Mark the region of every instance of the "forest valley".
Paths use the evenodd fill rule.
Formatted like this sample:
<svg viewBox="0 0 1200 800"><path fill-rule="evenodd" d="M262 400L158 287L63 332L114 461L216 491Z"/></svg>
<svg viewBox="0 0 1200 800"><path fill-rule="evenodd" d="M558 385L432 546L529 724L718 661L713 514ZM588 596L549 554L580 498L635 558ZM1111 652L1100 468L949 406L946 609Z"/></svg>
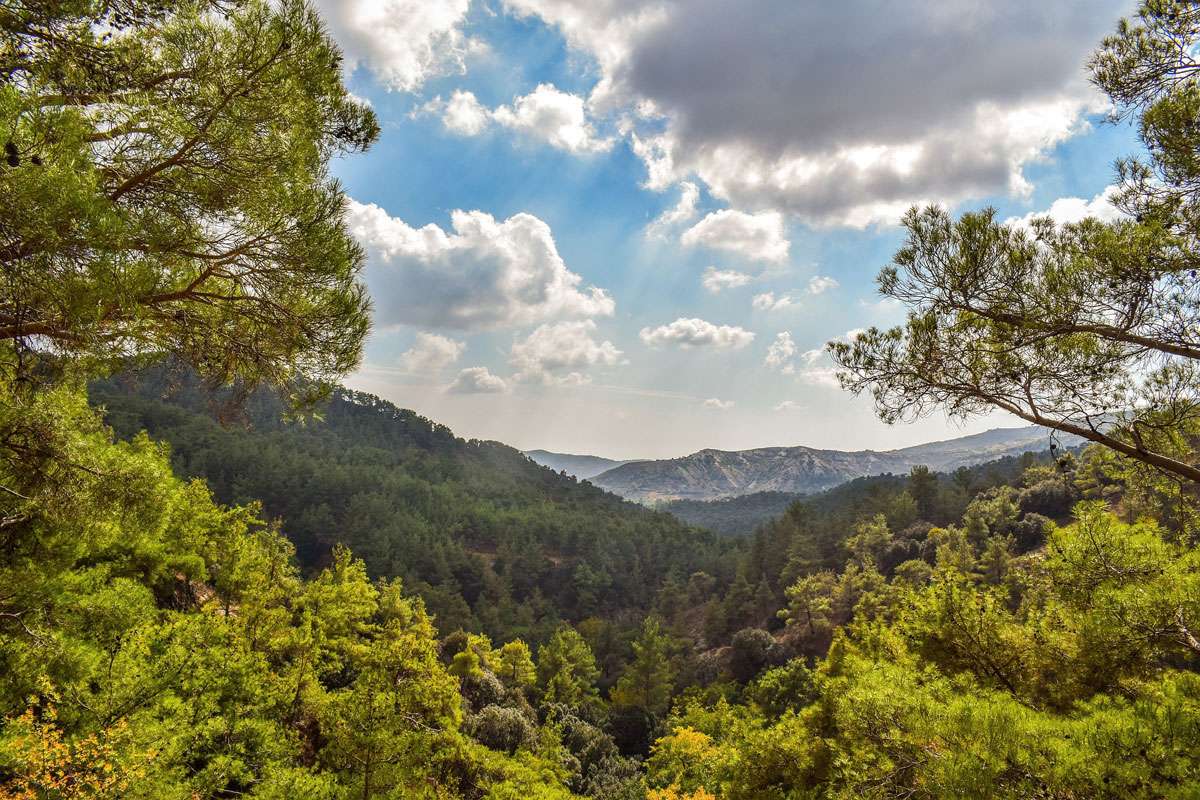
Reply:
<svg viewBox="0 0 1200 800"><path fill-rule="evenodd" d="M936 407L964 417L993 407L1088 440L1089 446L960 469L863 478L795 503L745 537L719 535L552 471L499 443L458 439L446 427L336 383L358 363L370 307L358 277L364 254L345 230L343 194L327 172L330 157L367 148L380 132L372 111L346 94L337 49L305 2L55 2L17 2L0 9L0 116L11 136L0 172L0 266L0 798L344 798L682 800L773 798L1191 798L1200 794L1200 340L1200 205L1200 87L1196 83L1200 14L1191 4L1150 0L1102 44L1088 67L1119 113L1135 117L1149 157L1119 163L1125 220L1013 229L982 213L914 210L904 219L909 241L880 276L880 290L910 308L906 325L831 345L846 390L871 392L882 417L895 422Z"/></svg>

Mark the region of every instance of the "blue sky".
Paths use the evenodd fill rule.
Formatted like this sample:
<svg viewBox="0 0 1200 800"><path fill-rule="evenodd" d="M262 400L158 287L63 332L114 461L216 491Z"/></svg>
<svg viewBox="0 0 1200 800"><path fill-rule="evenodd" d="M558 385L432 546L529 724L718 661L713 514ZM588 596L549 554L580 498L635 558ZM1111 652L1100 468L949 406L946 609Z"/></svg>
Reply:
<svg viewBox="0 0 1200 800"><path fill-rule="evenodd" d="M347 54L349 86L379 114L383 135L369 153L338 161L334 169L352 199L351 226L370 254L366 275L377 313L363 368L347 381L450 426L463 436L503 440L515 446L627 458L681 455L698 449L800 444L841 449L890 448L1016 422L998 416L960 424L937 417L891 428L876 421L868 399L850 397L832 385L830 365L817 349L854 329L898 323L904 312L875 295L874 277L902 241L898 215L911 202L939 202L959 210L992 204L1005 218L1050 211L1060 218L1110 211L1098 197L1113 180L1113 160L1139 147L1129 126L1104 124L1102 99L1086 84L1086 54L1128 9L1123 3L1012 4L850 2L801 10L779 0L753 0L740 4L627 0L350 0L318 3Z"/></svg>

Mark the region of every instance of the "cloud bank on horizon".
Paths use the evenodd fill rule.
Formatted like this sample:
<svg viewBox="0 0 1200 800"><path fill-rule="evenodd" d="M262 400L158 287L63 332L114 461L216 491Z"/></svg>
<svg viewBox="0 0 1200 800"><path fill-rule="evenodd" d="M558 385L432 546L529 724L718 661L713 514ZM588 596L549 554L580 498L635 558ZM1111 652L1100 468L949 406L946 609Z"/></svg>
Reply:
<svg viewBox="0 0 1200 800"><path fill-rule="evenodd" d="M1134 146L1129 130L1099 124L1107 106L1085 76L1087 56L1132 4L1113 0L989 3L977 0L850 1L836 4L749 0L737 6L712 0L316 0L345 53L353 90L380 112L384 138L362 168L347 165L351 228L369 254L366 278L375 303L375 331L359 383L472 434L553 449L644 456L715 446L803 443L855 446L901 445L947 432L943 420L901 431L877 425L867 404L842 395L822 344L848 330L898 322L901 310L874 297L872 279L898 243L895 222L911 204L995 205L1012 225L1041 212L1063 221L1115 213L1107 203L1111 160ZM404 181L411 160L421 161L420 179ZM704 411L722 410L720 431ZM801 410L783 420L767 410ZM555 410L530 420L529 408Z"/></svg>

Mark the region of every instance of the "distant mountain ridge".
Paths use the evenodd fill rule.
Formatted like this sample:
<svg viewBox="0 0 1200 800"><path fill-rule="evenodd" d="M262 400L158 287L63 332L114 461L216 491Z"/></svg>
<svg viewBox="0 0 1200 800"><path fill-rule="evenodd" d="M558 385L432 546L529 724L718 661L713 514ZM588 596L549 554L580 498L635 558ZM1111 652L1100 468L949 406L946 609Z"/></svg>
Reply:
<svg viewBox="0 0 1200 800"><path fill-rule="evenodd" d="M607 471L632 462L615 460L596 456L557 453L539 449L522 451L527 456L540 465L551 469L557 472L564 472L581 480L588 479Z"/></svg>
<svg viewBox="0 0 1200 800"><path fill-rule="evenodd" d="M819 449L802 446L761 448L739 451L705 449L681 458L630 462L591 477L592 483L627 498L641 502L720 499L761 492L810 493L822 491L861 476L908 472L913 466L925 465L936 471L946 471L1032 450L1042 452L1050 447L1050 430L1039 425L1016 428L1000 428L958 438L887 451L844 451ZM1078 438L1059 434L1056 439L1060 447L1074 447L1083 441Z"/></svg>

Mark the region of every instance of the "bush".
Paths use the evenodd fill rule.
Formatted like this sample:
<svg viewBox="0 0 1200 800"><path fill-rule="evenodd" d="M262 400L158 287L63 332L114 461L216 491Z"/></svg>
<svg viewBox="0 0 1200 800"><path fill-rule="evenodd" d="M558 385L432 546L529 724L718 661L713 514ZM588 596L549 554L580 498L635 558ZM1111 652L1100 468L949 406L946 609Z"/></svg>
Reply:
<svg viewBox="0 0 1200 800"><path fill-rule="evenodd" d="M741 683L746 683L753 679L761 670L772 662L778 649L776 641L772 635L765 630L756 628L748 628L739 631L733 636L729 660L729 669L734 679Z"/></svg>
<svg viewBox="0 0 1200 800"><path fill-rule="evenodd" d="M511 754L522 747L531 748L537 740L537 732L534 726L519 710L495 705L490 705L485 707L478 713L467 718L464 723L465 731L482 744L492 749Z"/></svg>
<svg viewBox="0 0 1200 800"><path fill-rule="evenodd" d="M816 698L812 680L812 674L803 659L797 658L780 667L769 669L757 678L746 690L746 697L761 709L769 717L777 719L789 710L798 711Z"/></svg>
<svg viewBox="0 0 1200 800"><path fill-rule="evenodd" d="M562 745L578 759L582 776L586 778L596 766L607 759L618 755L617 748L611 737L598 727L587 722L570 713L561 716L557 722L558 730Z"/></svg>
<svg viewBox="0 0 1200 800"><path fill-rule="evenodd" d="M647 788L641 773L640 763L637 759L612 756L601 762L583 784L582 793L596 800L644 800Z"/></svg>
<svg viewBox="0 0 1200 800"><path fill-rule="evenodd" d="M1047 517L1060 519L1068 516L1075 499L1074 494L1064 481L1056 477L1040 481L1021 492L1019 499L1019 506L1022 512L1039 514Z"/></svg>
<svg viewBox="0 0 1200 800"><path fill-rule="evenodd" d="M1027 552L1040 546L1045 542L1047 531L1053 527L1053 521L1044 516L1036 513L1028 513L1017 523L1013 527L1012 534L1016 544L1017 552Z"/></svg>
<svg viewBox="0 0 1200 800"><path fill-rule="evenodd" d="M480 710L488 706L498 705L504 702L507 695L505 687L493 673L487 671L479 670L460 678L462 696L467 700L471 709Z"/></svg>

